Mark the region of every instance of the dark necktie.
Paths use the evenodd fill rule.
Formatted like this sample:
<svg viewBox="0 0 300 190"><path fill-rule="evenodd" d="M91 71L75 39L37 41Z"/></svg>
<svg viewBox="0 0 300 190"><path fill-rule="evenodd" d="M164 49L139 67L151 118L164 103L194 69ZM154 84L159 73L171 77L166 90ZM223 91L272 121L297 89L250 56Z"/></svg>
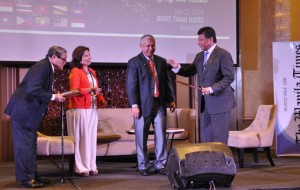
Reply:
<svg viewBox="0 0 300 190"><path fill-rule="evenodd" d="M154 66L154 64L151 58L149 60L150 71L151 70L154 80L155 84L154 96L157 97L159 96L158 81Z"/></svg>

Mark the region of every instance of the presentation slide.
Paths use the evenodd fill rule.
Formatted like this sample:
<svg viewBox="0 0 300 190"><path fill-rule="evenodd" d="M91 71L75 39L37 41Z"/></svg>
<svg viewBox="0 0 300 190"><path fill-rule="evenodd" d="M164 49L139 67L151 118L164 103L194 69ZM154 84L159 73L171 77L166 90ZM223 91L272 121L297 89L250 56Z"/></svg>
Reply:
<svg viewBox="0 0 300 190"><path fill-rule="evenodd" d="M0 39L2 46L0 56L0 61L37 61L45 56L49 47L53 45L60 45L68 50L68 61L71 61L72 52L76 46L83 45L89 47L92 57L92 62L101 63L126 63L132 57L140 53L139 41L141 36L145 34L152 34L156 39L156 54L166 58L173 58L183 63L191 63L195 55L202 50L197 43L197 31L204 26L212 26L216 31L219 46L228 50L232 54L235 65L237 61L237 35L236 0L0 0Z"/></svg>

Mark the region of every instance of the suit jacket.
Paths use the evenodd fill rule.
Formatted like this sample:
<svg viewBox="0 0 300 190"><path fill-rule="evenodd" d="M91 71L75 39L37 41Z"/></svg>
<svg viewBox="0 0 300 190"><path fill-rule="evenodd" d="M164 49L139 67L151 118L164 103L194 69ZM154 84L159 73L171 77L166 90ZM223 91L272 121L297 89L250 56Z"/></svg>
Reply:
<svg viewBox="0 0 300 190"><path fill-rule="evenodd" d="M236 102L233 89L230 85L234 80L234 73L233 62L232 57L229 52L217 46L216 46L212 53L207 61L207 65L204 71L203 66L204 53L203 51L197 54L192 64L187 66L182 66L178 74L184 76L191 76L198 73L200 81L199 82L201 87L211 87L214 93L207 96L207 95L204 96L205 102L205 109L211 114L215 114L220 113L227 112L231 110L236 106Z"/></svg>
<svg viewBox="0 0 300 190"><path fill-rule="evenodd" d="M71 70L69 77L70 85L70 90L73 90L78 89L81 95L80 96L70 97L69 102L69 107L70 109L75 108L82 108L86 109L91 108L91 93L87 92L87 91L91 86L86 73L83 68L80 69L75 67ZM104 100L104 98L101 93L97 93L97 107L100 108L100 102ZM93 69L89 68L90 73L96 78L96 73ZM95 86L98 86L98 82L97 80L93 82Z"/></svg>
<svg viewBox="0 0 300 190"><path fill-rule="evenodd" d="M34 64L29 70L22 81L13 94L4 112L12 117L12 119L27 127L32 129L37 130L42 120L47 112L48 104L50 101L52 96L52 92L53 72L51 64L48 58L45 58Z"/></svg>
<svg viewBox="0 0 300 190"><path fill-rule="evenodd" d="M139 54L128 61L127 71L126 76L127 76L126 83L126 89L128 97L129 103L131 105L135 104L139 105L140 110L143 117L150 116L153 103L154 91L154 81L153 77L148 61L142 53ZM157 55L153 55L153 59L155 67L157 72L157 76L159 84L159 96L161 104L165 109L167 103L175 101L175 97L172 83L169 76L167 71L168 69L168 65L165 59ZM166 108L163 112L166 114Z"/></svg>

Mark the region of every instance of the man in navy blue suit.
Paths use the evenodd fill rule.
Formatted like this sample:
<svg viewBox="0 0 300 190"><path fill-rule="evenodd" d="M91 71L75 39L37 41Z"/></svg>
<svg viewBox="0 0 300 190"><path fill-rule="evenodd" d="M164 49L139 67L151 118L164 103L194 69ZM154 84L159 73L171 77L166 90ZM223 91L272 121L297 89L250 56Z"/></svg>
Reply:
<svg viewBox="0 0 300 190"><path fill-rule="evenodd" d="M155 150L156 160L154 164L155 171L163 175L166 175L165 167L167 160L166 120L166 107L169 106L172 113L176 107L173 87L167 71L168 65L165 59L154 54L155 50L155 38L151 35L147 34L141 37L140 42L141 53L129 60L127 68L127 74L126 87L129 103L132 107L132 114L134 121L136 144L137 152L138 168L141 175L145 176L149 175L149 157L147 147L148 134L151 123L153 124L155 136Z"/></svg>
<svg viewBox="0 0 300 190"><path fill-rule="evenodd" d="M21 182L21 187L32 188L39 188L50 182L49 180L40 178L37 173L36 151L37 149L37 132L41 122L47 112L49 102L52 101L62 102L65 98L60 94L52 94L53 78L54 69L62 70L67 61L67 52L64 48L57 46L53 46L49 48L46 57L33 65L29 70L22 81L13 94L4 112L12 117L13 142L15 165L15 170L16 180Z"/></svg>

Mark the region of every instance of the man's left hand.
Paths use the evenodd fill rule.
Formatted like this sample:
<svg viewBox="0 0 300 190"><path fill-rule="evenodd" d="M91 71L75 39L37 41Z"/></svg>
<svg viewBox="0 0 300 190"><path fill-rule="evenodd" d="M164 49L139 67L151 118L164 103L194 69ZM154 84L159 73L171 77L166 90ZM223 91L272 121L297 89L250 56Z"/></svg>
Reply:
<svg viewBox="0 0 300 190"><path fill-rule="evenodd" d="M169 105L171 113L173 113L176 109L176 105L175 101L171 102L170 101Z"/></svg>

